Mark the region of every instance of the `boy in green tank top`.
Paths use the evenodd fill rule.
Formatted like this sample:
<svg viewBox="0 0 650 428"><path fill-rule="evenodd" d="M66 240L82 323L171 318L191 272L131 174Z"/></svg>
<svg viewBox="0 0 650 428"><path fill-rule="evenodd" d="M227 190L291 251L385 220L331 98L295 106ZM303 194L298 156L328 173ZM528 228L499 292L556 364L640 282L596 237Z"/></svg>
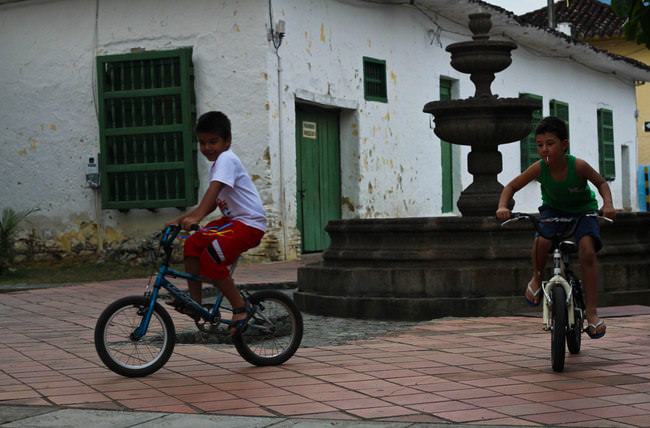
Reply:
<svg viewBox="0 0 650 428"><path fill-rule="evenodd" d="M536 143L540 161L535 163L505 186L501 194L496 215L501 222L510 218L510 210L506 207L514 194L533 180L537 180L541 184L542 204L539 209L542 217L571 216L578 216L586 212L596 211L598 207L596 197L587 182L591 182L598 191L603 201L601 209L603 216L614 219L615 215L610 188L602 176L585 161L567 154L568 142L567 128L564 120L550 116L541 120L535 130ZM596 254L602 246L598 221L594 218L584 218L579 224L574 237L578 245L582 276L585 292L585 316L588 322L587 333L592 338L601 338L605 333L606 327L603 321L599 319L597 311L597 292L598 278ZM539 304L542 278L541 273L544 269L552 242L540 236L536 236L532 251L533 275L526 289L525 299L530 304L535 306Z"/></svg>

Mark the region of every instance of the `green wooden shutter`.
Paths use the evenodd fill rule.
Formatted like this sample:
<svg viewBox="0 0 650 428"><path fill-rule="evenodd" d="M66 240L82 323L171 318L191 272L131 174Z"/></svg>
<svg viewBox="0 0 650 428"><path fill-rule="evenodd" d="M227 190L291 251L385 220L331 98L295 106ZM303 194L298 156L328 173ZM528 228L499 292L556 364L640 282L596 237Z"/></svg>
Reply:
<svg viewBox="0 0 650 428"><path fill-rule="evenodd" d="M193 130L196 117L194 90L194 78L191 47L175 50L104 56L97 57L99 106L100 148L100 169L102 188L102 206L106 209L117 209L175 207L186 207L196 204L198 184L196 162L196 144Z"/></svg>
<svg viewBox="0 0 650 428"><path fill-rule="evenodd" d="M453 181L452 158L452 147L450 143L441 140L441 155L442 177L442 213L453 212ZM447 79L440 79L440 100L449 100L453 97L451 93L452 87L452 81Z"/></svg>
<svg viewBox="0 0 650 428"><path fill-rule="evenodd" d="M613 119L613 114L611 110L605 109L598 109L597 112L598 137L599 159L599 166L600 174L607 180L615 180L615 165L614 142Z"/></svg>
<svg viewBox="0 0 650 428"><path fill-rule="evenodd" d="M364 83L364 99L371 101L387 102L387 92L386 69L386 61L367 57L363 57Z"/></svg>
<svg viewBox="0 0 650 428"><path fill-rule="evenodd" d="M521 170L522 172L539 159L535 137L535 128L540 120L544 117L541 109L534 111L532 117L532 129L530 134L520 141L520 156ZM534 99L542 101L542 96L525 93L521 93L519 97Z"/></svg>
<svg viewBox="0 0 650 428"><path fill-rule="evenodd" d="M571 143L569 123L569 106L567 103L552 99L549 103L550 115L555 116L564 120L567 126L567 136L569 140L569 144L567 152L570 153Z"/></svg>

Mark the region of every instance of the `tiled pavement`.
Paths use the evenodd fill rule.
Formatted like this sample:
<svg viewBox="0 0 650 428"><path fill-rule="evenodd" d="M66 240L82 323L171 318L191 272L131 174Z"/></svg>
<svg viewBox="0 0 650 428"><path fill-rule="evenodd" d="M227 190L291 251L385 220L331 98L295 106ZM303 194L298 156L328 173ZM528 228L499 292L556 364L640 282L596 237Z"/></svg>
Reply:
<svg viewBox="0 0 650 428"><path fill-rule="evenodd" d="M166 367L149 377L134 379L120 377L104 367L94 351L93 330L97 316L109 302L126 295L141 293L146 280L126 280L49 288L0 294L0 424L11 420L6 411L19 412L23 405L26 412L57 410L59 419L22 419L11 426L53 426L74 414L82 421L89 409L128 411L92 413L98 422L130 414L132 427L163 415L190 426L199 415L223 426L269 426L282 421L282 426L337 421L343 426L372 426L388 420L398 427L460 424L534 426L650 426L650 316L646 307L604 308L602 315L609 314L607 336L595 341L583 336L582 352L578 356L567 355L565 372L555 374L550 367L549 334L542 331L540 317L520 316L434 320L397 333L371 340L357 341L341 346L301 348L293 358L280 367L251 367L232 348L201 345L178 345ZM242 282L295 281L297 263L241 266L235 277ZM191 325L190 320L170 310L178 330ZM217 415L255 417L225 424Z"/></svg>

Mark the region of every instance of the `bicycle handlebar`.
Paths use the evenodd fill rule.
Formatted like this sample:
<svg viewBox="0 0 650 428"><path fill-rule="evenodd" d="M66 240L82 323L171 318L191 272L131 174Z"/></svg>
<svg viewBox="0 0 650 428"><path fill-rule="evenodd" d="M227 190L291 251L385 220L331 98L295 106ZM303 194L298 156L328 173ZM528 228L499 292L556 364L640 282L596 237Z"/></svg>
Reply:
<svg viewBox="0 0 650 428"><path fill-rule="evenodd" d="M591 212L582 214L576 217L553 217L541 219L537 216L525 213L515 212L511 212L511 217L507 220L501 223L501 227L509 223L518 221L521 219L527 219L531 221L535 229L539 234L541 236L547 239L555 239L553 238L563 239L572 236L577 228L578 225L583 218L589 217L606 220L608 222L613 223L613 220L603 216L596 212ZM566 223L571 226L559 234L552 236L547 235L541 230L540 223Z"/></svg>
<svg viewBox="0 0 650 428"><path fill-rule="evenodd" d="M174 240L182 230L182 226L179 224L174 224L172 225L166 226L163 230L154 234L154 238L160 238L161 244L164 246L169 246ZM198 231L200 228L200 224L192 224L189 229L193 231Z"/></svg>

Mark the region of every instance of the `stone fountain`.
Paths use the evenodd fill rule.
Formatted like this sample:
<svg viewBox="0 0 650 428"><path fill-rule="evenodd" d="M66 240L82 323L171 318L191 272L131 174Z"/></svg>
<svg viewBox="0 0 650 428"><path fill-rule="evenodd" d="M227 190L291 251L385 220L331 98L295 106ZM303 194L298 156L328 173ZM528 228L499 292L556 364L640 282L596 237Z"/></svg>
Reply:
<svg viewBox="0 0 650 428"><path fill-rule="evenodd" d="M333 220L325 227L332 240L321 261L298 270L298 289L294 295L296 303L305 312L332 316L377 319L424 320L446 316L480 316L513 314L527 309L522 296L524 286L530 277L531 229L526 223L502 229L494 218L502 187L496 178L502 167L502 159L497 145L520 140L532 130L532 111L542 108L540 101L517 98L501 98L491 93L490 87L496 73L509 67L515 43L489 40L490 14L469 15L469 27L473 34L473 41L450 44L447 49L451 54L451 65L458 71L469 74L476 88L475 95L469 99L429 102L424 107L424 112L434 114L436 135L449 143L472 146L468 158L468 169L474 180L461 194L457 205L464 217ZM645 259L650 249L650 217L638 213L633 216L622 215L617 218L616 231L604 229L602 235L607 244L602 254L610 256L601 266L601 279L613 288L599 291L599 304L629 304L650 301L650 266Z"/></svg>
<svg viewBox="0 0 650 428"><path fill-rule="evenodd" d="M488 33L492 26L489 13L477 13L469 16L469 27L473 34L473 41L450 44L446 49L451 55L451 64L454 69L469 75L476 88L474 97L463 100L433 101L425 105L424 112L433 114L435 118L435 134L443 140L450 143L472 146L468 158L468 171L473 175L474 181L462 192L457 204L460 211L464 216L489 216L495 213L501 191L503 187L497 180L497 176L502 170L502 158L497 145L520 140L532 130L532 112L542 108L541 101L523 98L500 98L492 93L490 88L495 73L503 70L511 64L511 51L517 47L514 42L489 40Z"/></svg>

